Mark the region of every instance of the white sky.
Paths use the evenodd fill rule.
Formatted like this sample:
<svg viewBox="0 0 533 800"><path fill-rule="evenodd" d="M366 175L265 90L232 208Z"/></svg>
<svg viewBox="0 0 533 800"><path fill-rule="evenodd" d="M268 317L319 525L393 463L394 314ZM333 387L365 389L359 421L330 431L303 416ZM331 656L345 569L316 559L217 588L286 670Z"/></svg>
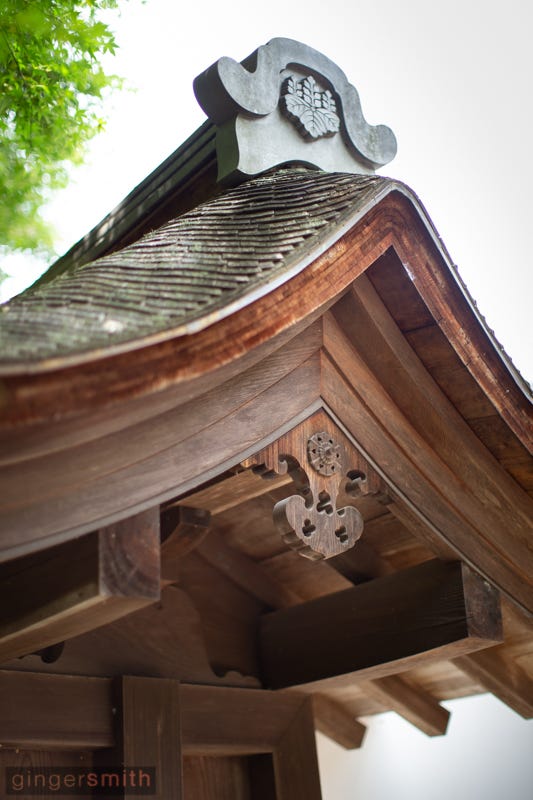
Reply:
<svg viewBox="0 0 533 800"><path fill-rule="evenodd" d="M182 3L177 0L123 0L121 17L110 15L121 48L107 68L125 77L134 91L118 93L107 103L107 131L93 141L86 165L75 172L71 184L51 202L46 212L58 231L58 253L62 253L86 233L137 184L205 120L192 92L192 79L223 54L239 60L275 36L295 37L335 60L358 90L367 121L390 125L398 140L398 156L380 172L405 181L417 192L428 211L480 309L524 376L532 381L531 327L532 263L528 239L531 231L529 186L533 185L532 133L533 5L525 0L450 0L438 4L425 0L334 0L252 1ZM31 283L43 266L24 256L2 264L4 271L18 273L3 285L4 298Z"/></svg>

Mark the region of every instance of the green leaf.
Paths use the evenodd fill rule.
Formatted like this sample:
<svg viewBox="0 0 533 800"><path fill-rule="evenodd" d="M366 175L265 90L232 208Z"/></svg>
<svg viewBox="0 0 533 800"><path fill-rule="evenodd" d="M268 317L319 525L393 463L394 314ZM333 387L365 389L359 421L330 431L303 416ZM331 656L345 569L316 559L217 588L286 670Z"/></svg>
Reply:
<svg viewBox="0 0 533 800"><path fill-rule="evenodd" d="M106 75L98 63L101 56L116 49L114 34L97 15L104 9L117 8L117 0L2 0L0 7L0 192L3 200L0 209L0 246L16 249L49 250L52 241L51 234L38 212L53 190L66 185L69 163L79 163L89 140L104 127L104 122L98 106L104 90L120 87L120 80L114 75Z"/></svg>

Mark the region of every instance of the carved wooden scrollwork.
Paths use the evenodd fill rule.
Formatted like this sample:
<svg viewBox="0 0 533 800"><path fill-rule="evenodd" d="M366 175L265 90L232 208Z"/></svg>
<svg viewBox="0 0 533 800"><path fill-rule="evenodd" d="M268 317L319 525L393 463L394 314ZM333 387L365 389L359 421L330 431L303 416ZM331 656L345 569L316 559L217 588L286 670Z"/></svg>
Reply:
<svg viewBox="0 0 533 800"><path fill-rule="evenodd" d="M290 475L298 493L276 503L273 512L274 521L285 542L305 557L316 560L335 556L354 546L363 532L364 520L358 509L349 504L337 507L338 500L367 494L384 495L384 483L325 412L320 411L242 464L267 478L274 473Z"/></svg>

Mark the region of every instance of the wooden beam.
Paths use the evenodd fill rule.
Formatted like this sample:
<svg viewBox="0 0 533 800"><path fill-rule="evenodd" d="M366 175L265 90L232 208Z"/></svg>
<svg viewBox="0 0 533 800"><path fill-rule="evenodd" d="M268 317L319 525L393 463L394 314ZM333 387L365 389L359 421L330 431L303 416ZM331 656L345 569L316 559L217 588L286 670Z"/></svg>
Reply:
<svg viewBox="0 0 533 800"><path fill-rule="evenodd" d="M311 698L306 697L278 743L273 755L275 781L277 792L276 796L277 800L294 800L294 798L304 798L308 800L321 800L320 780L315 738L312 703Z"/></svg>
<svg viewBox="0 0 533 800"><path fill-rule="evenodd" d="M207 540L197 548L197 553L205 560L250 594L272 608L287 607L301 602L301 598L289 588L275 578L271 578L263 568L243 553L227 544L222 536L213 531Z"/></svg>
<svg viewBox="0 0 533 800"><path fill-rule="evenodd" d="M528 546L531 524L532 500L491 455L442 392L405 341L380 301L372 305L358 290L337 303L334 314L324 314L324 342L328 357L322 361L322 397L329 408L357 438L358 445L377 464L387 464L387 479L393 497L400 489L402 497L428 523L426 527L467 562L476 566L496 586L527 612L532 610L531 574L533 567L533 558Z"/></svg>
<svg viewBox="0 0 533 800"><path fill-rule="evenodd" d="M152 678L125 676L114 680L112 693L115 715L115 745L113 749L101 751L95 755L94 765L116 769L119 776L123 768L142 769L144 778L149 784L139 784L154 790L149 795L156 800L182 800L180 705L179 682L173 679ZM116 796L128 800L139 794L125 788ZM150 776L149 769L155 770Z"/></svg>
<svg viewBox="0 0 533 800"><path fill-rule="evenodd" d="M175 580L183 557L198 546L208 534L211 516L209 511L202 509L184 506L173 506L162 510L160 519L161 533L161 576L163 580Z"/></svg>
<svg viewBox="0 0 533 800"><path fill-rule="evenodd" d="M111 685L110 679L45 674L4 670L0 670L0 744L4 747L50 750L75 750L105 748L113 747L115 740L113 724Z"/></svg>
<svg viewBox="0 0 533 800"><path fill-rule="evenodd" d="M0 573L0 663L28 654L99 627L158 600L160 581L159 550L159 509L155 508L74 541L53 548L46 552L12 561L2 566Z"/></svg>
<svg viewBox="0 0 533 800"><path fill-rule="evenodd" d="M312 705L315 728L344 748L349 750L359 748L362 744L367 728L362 724L339 703L324 695L317 693L312 695Z"/></svg>
<svg viewBox="0 0 533 800"><path fill-rule="evenodd" d="M406 670L428 661L454 657L499 643L502 639L499 593L461 562L445 563L435 560L365 583L348 590L263 616L260 633L260 648L265 683L273 689L320 682L319 686L340 685L381 677Z"/></svg>
<svg viewBox="0 0 533 800"><path fill-rule="evenodd" d="M180 784L179 767L180 755L205 756L260 755L254 766L255 779L262 773L268 780L263 787L254 785L254 796L282 800L304 797L309 800L320 800L320 788L311 699L298 693L277 692L180 684L172 679L126 677L118 679L49 675L35 673L0 671L1 745L24 749L35 746L43 750L94 749L94 765L112 767L116 764L139 766L155 766L158 780L156 800L178 800ZM181 718L181 752L178 722ZM271 791L275 782L276 794ZM264 759L261 754L272 754Z"/></svg>
<svg viewBox="0 0 533 800"><path fill-rule="evenodd" d="M453 664L519 714L527 719L533 718L533 681L529 676L519 665L507 663L494 648L486 651L454 659Z"/></svg>
<svg viewBox="0 0 533 800"><path fill-rule="evenodd" d="M281 739L286 729L306 698L299 694L249 689L227 688L182 684L182 730L184 755L208 755L212 756L256 754L270 752Z"/></svg>
<svg viewBox="0 0 533 800"><path fill-rule="evenodd" d="M443 560L454 560L458 557L455 552L445 540L437 536L434 530L425 522L411 509L405 503L394 501L388 505L388 511L414 535L416 539L424 543L430 551L437 557Z"/></svg>
<svg viewBox="0 0 533 800"><path fill-rule="evenodd" d="M391 675L371 681L364 685L364 691L381 702L386 708L390 708L429 736L445 735L451 714L433 698L430 694L412 686L398 676Z"/></svg>
<svg viewBox="0 0 533 800"><path fill-rule="evenodd" d="M120 743L116 728L117 709L123 701L121 697L125 690L108 678L95 678L0 670L0 705L1 711L0 744L5 747L56 749L92 749L111 748ZM182 749L184 755L207 756L239 755L270 752L279 741L306 698L298 693L186 684L179 684ZM136 679L128 678L126 682L130 696L127 700L127 708L134 702L136 687L128 682ZM177 683L171 679L137 679L164 684L173 697L174 690L166 685Z"/></svg>
<svg viewBox="0 0 533 800"><path fill-rule="evenodd" d="M213 532L200 550L202 556L256 598L275 608L284 608L300 604L304 601L351 587L351 583L333 568L340 556L329 563L323 561L312 563L305 559L297 558L288 550L258 564L245 555L226 544L222 536ZM394 690L385 695L383 687L374 693L387 709L397 712L430 736L443 731L449 715L432 696L421 690L416 690L399 676L394 677ZM338 703L323 695L314 694L315 726L323 733L347 749L360 746L366 728ZM367 693L372 694L372 685L369 681L365 686ZM288 583L297 591L287 588ZM364 542L358 542L358 550ZM385 566L382 572L388 572Z"/></svg>
<svg viewBox="0 0 533 800"><path fill-rule="evenodd" d="M176 506L188 506L209 511L214 516L250 500L291 483L292 479L289 474L281 475L273 473L266 477L250 469L246 469L185 497L176 502Z"/></svg>

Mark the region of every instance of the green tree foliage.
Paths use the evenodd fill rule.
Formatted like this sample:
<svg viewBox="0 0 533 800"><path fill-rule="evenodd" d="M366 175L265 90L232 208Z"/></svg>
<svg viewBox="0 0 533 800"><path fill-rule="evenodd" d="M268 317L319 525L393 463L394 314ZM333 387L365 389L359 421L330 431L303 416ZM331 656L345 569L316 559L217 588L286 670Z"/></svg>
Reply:
<svg viewBox="0 0 533 800"><path fill-rule="evenodd" d="M13 249L48 250L51 246L51 233L38 212L52 190L66 185L69 164L81 162L87 141L102 128L103 122L98 113L99 102L105 89L120 83L116 76L106 75L99 62L102 54L116 51L115 39L107 24L98 19L99 11L117 6L117 0L0 0L0 244Z"/></svg>

